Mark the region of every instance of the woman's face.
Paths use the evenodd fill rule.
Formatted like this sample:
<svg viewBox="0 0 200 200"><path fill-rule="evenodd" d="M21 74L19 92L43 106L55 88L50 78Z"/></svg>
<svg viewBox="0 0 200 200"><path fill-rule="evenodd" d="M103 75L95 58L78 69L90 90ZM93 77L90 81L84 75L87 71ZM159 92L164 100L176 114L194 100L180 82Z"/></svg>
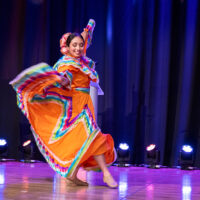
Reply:
<svg viewBox="0 0 200 200"><path fill-rule="evenodd" d="M78 35L77 37L74 37L71 41L68 48L69 48L69 54L73 57L78 58L82 56L83 54L84 47L84 43L82 39L82 37L81 39Z"/></svg>

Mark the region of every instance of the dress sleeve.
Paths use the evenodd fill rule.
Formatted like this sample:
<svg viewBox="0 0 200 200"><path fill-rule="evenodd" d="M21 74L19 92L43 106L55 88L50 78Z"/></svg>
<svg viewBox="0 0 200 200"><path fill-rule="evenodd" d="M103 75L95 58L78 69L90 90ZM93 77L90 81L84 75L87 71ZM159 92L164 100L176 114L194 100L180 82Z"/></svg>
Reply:
<svg viewBox="0 0 200 200"><path fill-rule="evenodd" d="M71 85L73 77L72 73L73 69L72 67L64 64L63 65L59 65L57 69L57 70L60 74L68 79L70 83L69 85L69 89L71 89Z"/></svg>
<svg viewBox="0 0 200 200"><path fill-rule="evenodd" d="M96 23L95 22L93 19L90 19L86 27L85 29L84 27L84 31L81 33L85 41L84 50L84 55L86 55L86 51L87 49L91 44L93 33L95 26Z"/></svg>

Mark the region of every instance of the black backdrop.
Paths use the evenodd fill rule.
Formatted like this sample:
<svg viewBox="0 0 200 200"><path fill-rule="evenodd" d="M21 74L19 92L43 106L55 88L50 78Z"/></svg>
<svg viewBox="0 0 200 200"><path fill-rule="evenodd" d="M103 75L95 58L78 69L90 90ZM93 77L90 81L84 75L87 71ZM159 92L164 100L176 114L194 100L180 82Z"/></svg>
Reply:
<svg viewBox="0 0 200 200"><path fill-rule="evenodd" d="M59 51L59 40L64 32L81 32L91 17L96 20L96 26L92 45L88 50L87 55L97 62L97 70L100 76L100 84L106 95L99 97L98 122L103 132L112 134L117 148L120 142L128 143L132 152L132 161L137 164L145 162L145 146L151 143L156 143L161 152L161 162L165 165L176 165L179 151L183 143L192 144L195 151L195 165L200 167L200 63L199 53L200 49L200 4L198 0L126 0L122 1L112 0L15 0L8 1L0 1L0 83L1 87L0 110L0 136L7 139L9 147L9 157L17 158L19 154L17 146L29 135L28 123L16 106L15 93L8 84L21 70L40 62L46 62L52 66L61 55Z"/></svg>

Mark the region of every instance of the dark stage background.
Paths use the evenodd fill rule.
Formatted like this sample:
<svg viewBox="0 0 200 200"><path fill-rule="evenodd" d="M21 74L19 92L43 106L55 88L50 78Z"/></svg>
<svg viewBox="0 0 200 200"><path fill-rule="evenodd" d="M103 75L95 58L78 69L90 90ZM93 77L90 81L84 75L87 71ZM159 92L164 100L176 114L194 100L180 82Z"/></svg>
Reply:
<svg viewBox="0 0 200 200"><path fill-rule="evenodd" d="M195 152L195 166L200 167L200 60L199 56L200 48L200 2L196 0L128 0L121 1L113 0L9 0L0 2L0 84L1 88L0 109L0 136L8 140L9 149L8 156L12 158L19 158L18 147L30 134L28 122L16 106L15 92L8 84L20 71L32 65L43 62L53 65L61 55L59 51L59 40L64 32L81 32L90 18L95 19L96 23L92 45L86 54L98 63L96 69L100 76L100 84L106 95L99 97L99 103L98 122L103 132L112 134L117 148L119 142L127 142L132 150L132 163L145 163L145 147L151 143L156 143L161 151L161 164L170 166L177 165L178 154L182 144L186 143L193 145Z"/></svg>

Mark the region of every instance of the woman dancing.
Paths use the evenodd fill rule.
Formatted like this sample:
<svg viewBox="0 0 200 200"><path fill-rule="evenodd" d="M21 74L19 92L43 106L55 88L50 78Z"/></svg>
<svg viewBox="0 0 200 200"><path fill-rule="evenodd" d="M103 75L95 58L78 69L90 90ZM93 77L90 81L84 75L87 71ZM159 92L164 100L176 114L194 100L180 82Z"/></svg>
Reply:
<svg viewBox="0 0 200 200"><path fill-rule="evenodd" d="M65 177L68 184L72 183L79 186L88 186L88 183L77 178L77 174L80 167L82 167L86 170L96 170L100 169L103 173L103 180L109 187L114 188L118 186L117 182L114 180L107 167L115 161L116 157L113 140L111 135L102 133L96 122L92 101L89 93L90 81L98 83L98 76L95 70L95 64L90 58L86 57L86 50L90 45L95 24L95 20L89 20L88 25L81 34L75 33L68 33L64 34L60 41L61 52L65 55L60 58L53 68L44 63L39 64L29 68L22 72L10 83L17 92L17 103L19 107L29 120L33 134L39 149L51 167L58 173Z"/></svg>

